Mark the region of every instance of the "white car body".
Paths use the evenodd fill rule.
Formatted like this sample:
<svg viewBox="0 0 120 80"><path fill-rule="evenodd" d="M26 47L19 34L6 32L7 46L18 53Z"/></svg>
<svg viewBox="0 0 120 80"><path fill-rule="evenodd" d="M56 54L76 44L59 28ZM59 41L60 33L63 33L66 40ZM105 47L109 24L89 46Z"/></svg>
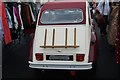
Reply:
<svg viewBox="0 0 120 80"><path fill-rule="evenodd" d="M92 29L93 25L88 23L92 23L92 20L90 15L89 6L88 2L86 1L86 19L86 24L76 24L68 25L70 24L60 25L38 25L39 23L39 19L36 26L35 36L34 38L33 45L32 60L28 62L30 63L29 67L33 68L44 69L56 69L73 70L85 70L90 69L92 68L92 64L93 62L89 60L90 56L91 38ZM83 54L84 56L84 60L82 61L76 61L76 54ZM42 61L38 61L36 58L36 53L39 54L39 53L41 54L42 52L43 59ZM91 22L89 22L89 17L90 19ZM40 12L39 15L37 16L40 16ZM68 59L72 58L71 59L71 60ZM60 56L57 56L58 55Z"/></svg>

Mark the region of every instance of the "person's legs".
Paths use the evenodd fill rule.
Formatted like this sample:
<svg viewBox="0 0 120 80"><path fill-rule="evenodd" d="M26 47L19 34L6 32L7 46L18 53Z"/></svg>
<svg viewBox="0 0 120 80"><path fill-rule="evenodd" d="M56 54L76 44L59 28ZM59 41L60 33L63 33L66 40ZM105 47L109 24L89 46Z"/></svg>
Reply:
<svg viewBox="0 0 120 80"><path fill-rule="evenodd" d="M103 35L104 33L104 26L105 28L104 24L100 25L99 24L100 30L100 34Z"/></svg>
<svg viewBox="0 0 120 80"><path fill-rule="evenodd" d="M106 30L108 22L108 16L106 15L104 15L105 22L103 32L105 34L107 34Z"/></svg>
<svg viewBox="0 0 120 80"><path fill-rule="evenodd" d="M106 30L108 22L108 16L106 15L104 15L105 23L103 24L98 24L98 26L100 29L100 34L102 35L106 35L107 34Z"/></svg>

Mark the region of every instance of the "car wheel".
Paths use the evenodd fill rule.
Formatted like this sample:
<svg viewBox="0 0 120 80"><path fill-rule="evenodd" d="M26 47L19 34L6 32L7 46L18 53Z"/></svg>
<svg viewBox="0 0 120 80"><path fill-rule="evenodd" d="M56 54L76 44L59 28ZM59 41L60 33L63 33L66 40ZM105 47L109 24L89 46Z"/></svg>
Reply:
<svg viewBox="0 0 120 80"><path fill-rule="evenodd" d="M97 62L93 62L92 67L92 69L90 70L92 78L95 78L96 76L97 66Z"/></svg>

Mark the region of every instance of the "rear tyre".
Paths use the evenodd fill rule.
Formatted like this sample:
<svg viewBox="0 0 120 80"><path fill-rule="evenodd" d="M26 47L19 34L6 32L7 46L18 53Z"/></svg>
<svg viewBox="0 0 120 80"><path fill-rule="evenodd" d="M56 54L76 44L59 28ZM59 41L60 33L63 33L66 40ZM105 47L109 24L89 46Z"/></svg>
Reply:
<svg viewBox="0 0 120 80"><path fill-rule="evenodd" d="M96 72L97 66L97 62L93 62L92 67L92 69L91 70L95 72Z"/></svg>
<svg viewBox="0 0 120 80"><path fill-rule="evenodd" d="M91 78L94 79L96 78L97 64L97 62L93 62L92 67L91 71L90 69L91 74Z"/></svg>

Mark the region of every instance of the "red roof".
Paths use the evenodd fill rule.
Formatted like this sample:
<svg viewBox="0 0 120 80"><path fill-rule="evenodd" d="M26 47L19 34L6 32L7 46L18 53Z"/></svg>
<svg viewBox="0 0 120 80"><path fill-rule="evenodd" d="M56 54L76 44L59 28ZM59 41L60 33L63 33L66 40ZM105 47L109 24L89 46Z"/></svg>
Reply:
<svg viewBox="0 0 120 80"><path fill-rule="evenodd" d="M42 11L48 9L60 9L71 8L75 8L86 9L86 2L85 4L84 0L74 0L76 1L72 0L74 1L69 0L71 1L67 0L66 1L64 0L65 1L61 0L63 1L59 0L61 1L50 2L46 2L48 3L44 4L43 8L41 9ZM78 1L79 1L79 2L78 3ZM82 1L82 2L81 3L81 1Z"/></svg>
<svg viewBox="0 0 120 80"><path fill-rule="evenodd" d="M86 2L86 0L55 0L55 2Z"/></svg>

